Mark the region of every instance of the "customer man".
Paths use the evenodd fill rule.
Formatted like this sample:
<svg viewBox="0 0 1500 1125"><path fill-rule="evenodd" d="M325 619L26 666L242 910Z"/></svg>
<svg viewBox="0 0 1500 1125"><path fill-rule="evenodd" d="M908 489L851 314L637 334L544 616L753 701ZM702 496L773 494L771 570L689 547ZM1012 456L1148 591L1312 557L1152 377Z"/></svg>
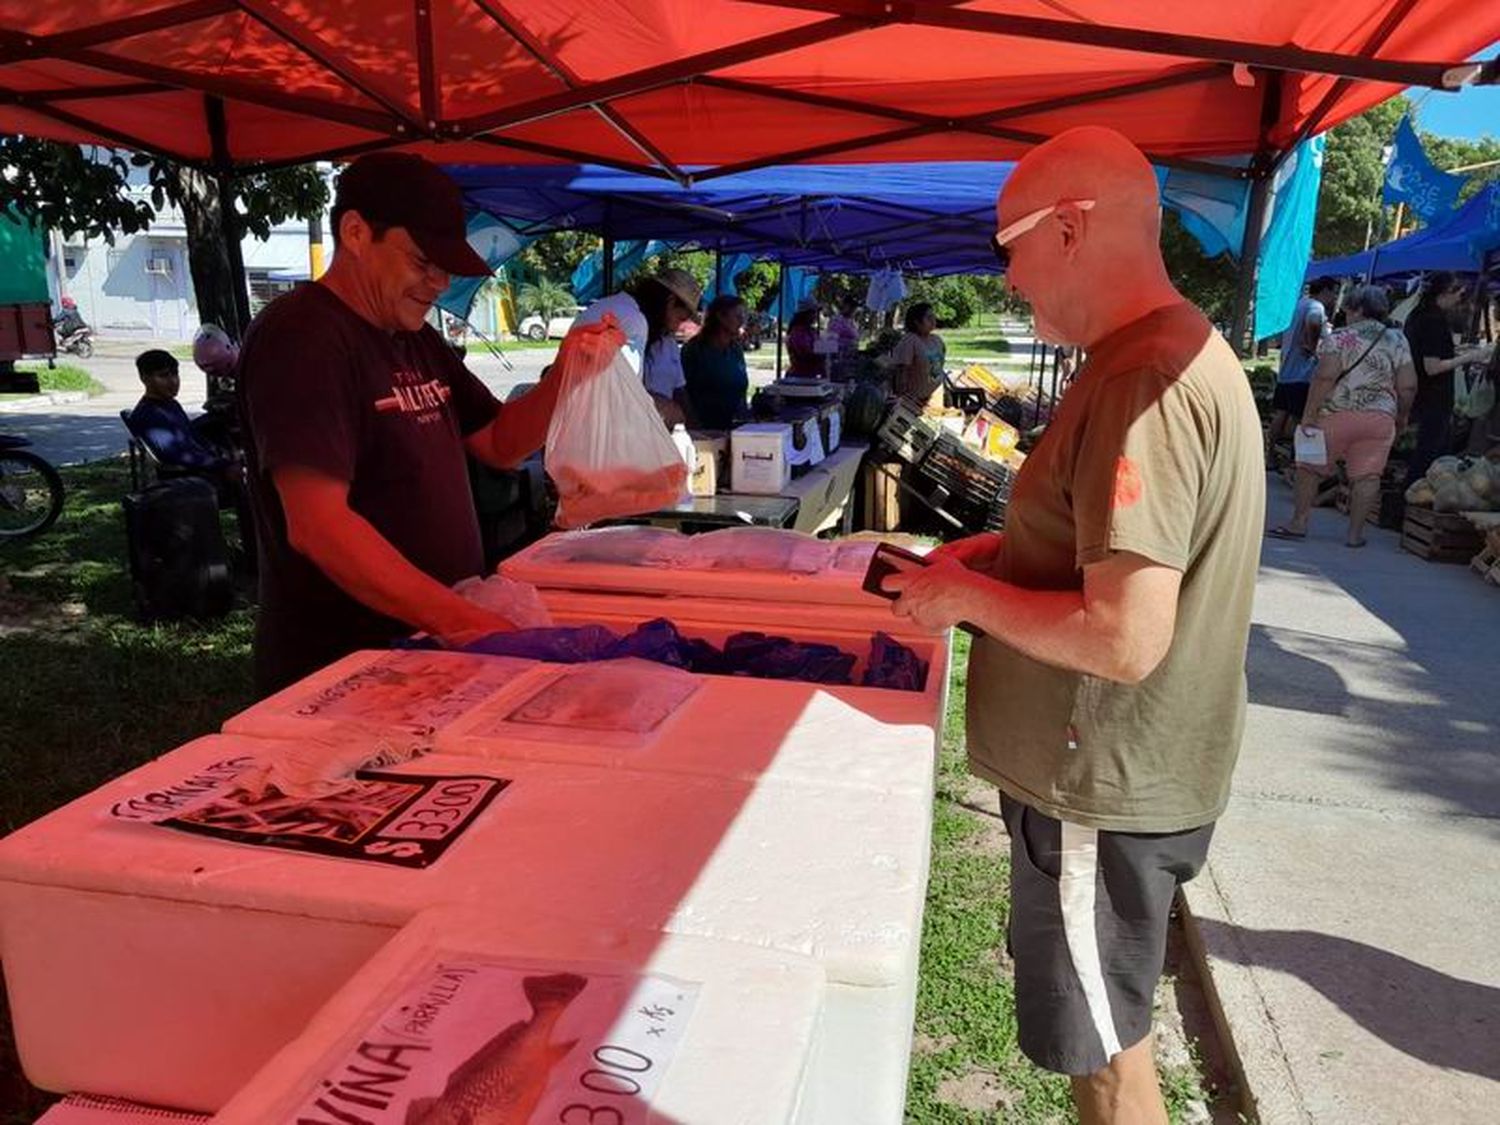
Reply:
<svg viewBox="0 0 1500 1125"><path fill-rule="evenodd" d="M1265 501L1258 419L1247 381L1233 353L1204 317L1173 289L1160 257L1157 185L1150 164L1125 138L1108 129L1080 127L1039 147L1020 163L999 199L996 250L1008 260L1008 283L1031 303L1039 338L1085 346L1089 358L1015 482L1004 535L983 535L946 546L927 569L886 582L901 593L894 610L931 629L967 622L979 629L969 668L968 733L971 771L998 785L1012 848L1011 951L1014 957L1020 1046L1037 1064L1070 1075L1083 1122L1166 1123L1151 1052L1151 1015L1174 891L1202 867L1214 821L1225 807L1246 708L1244 664Z"/></svg>
<svg viewBox="0 0 1500 1125"><path fill-rule="evenodd" d="M1311 379L1317 364L1317 349L1320 342L1331 331L1329 320L1334 310L1340 285L1336 278L1318 277L1309 284L1307 294L1298 300L1291 320L1282 335L1280 366L1273 401L1273 413L1267 438L1267 465L1274 468L1272 459L1276 445L1290 439L1293 426L1302 416Z"/></svg>
<svg viewBox="0 0 1500 1125"><path fill-rule="evenodd" d="M322 278L274 301L252 324L240 359L239 392L250 439L249 455L261 548L261 588L254 649L257 687L267 694L359 647L378 647L418 629L453 643L509 627L509 621L452 593L452 584L483 569L481 538L467 478L466 452L495 467L512 467L542 445L561 381L544 380L537 390L502 407L424 320L452 274L479 276L490 271L465 240L465 218L459 189L439 168L415 156L383 153L361 157L340 176L331 217L337 255Z"/></svg>

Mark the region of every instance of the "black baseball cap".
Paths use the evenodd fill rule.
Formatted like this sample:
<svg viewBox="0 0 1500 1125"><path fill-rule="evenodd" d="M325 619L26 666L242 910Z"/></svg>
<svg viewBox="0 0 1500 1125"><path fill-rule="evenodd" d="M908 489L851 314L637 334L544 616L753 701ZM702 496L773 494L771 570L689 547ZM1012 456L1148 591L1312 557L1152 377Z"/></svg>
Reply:
<svg viewBox="0 0 1500 1125"><path fill-rule="evenodd" d="M334 209L357 211L366 221L405 229L429 260L453 276L489 276L493 271L468 243L462 195L457 184L437 166L414 153L380 152L361 156L343 170L336 184Z"/></svg>

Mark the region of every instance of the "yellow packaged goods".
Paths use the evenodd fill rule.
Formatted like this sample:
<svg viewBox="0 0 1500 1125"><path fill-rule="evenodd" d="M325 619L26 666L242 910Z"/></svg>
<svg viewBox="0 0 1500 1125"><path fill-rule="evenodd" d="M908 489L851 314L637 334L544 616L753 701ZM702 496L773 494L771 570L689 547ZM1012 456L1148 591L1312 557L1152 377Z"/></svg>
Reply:
<svg viewBox="0 0 1500 1125"><path fill-rule="evenodd" d="M694 434L692 439L696 454L695 466L689 480L689 487L692 495L698 497L711 497L719 490L720 486L728 484L729 440L727 434L713 433Z"/></svg>
<svg viewBox="0 0 1500 1125"><path fill-rule="evenodd" d="M980 411L968 426L963 436L964 443L989 459L1017 465L1023 458L1017 451L1020 435L1014 427L989 411Z"/></svg>

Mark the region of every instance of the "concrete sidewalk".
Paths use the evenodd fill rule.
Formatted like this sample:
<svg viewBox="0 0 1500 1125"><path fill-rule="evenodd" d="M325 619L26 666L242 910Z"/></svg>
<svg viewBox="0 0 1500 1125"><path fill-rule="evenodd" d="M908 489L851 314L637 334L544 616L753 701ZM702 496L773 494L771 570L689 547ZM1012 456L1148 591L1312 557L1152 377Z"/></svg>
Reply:
<svg viewBox="0 0 1500 1125"><path fill-rule="evenodd" d="M1463 566L1428 563L1399 550L1395 533L1372 530L1362 551L1342 546L1347 520L1319 510L1303 543L1266 540L1249 655L1250 711L1231 804L1218 829L1207 870L1188 888L1189 934L1203 954L1251 1100L1265 1124L1491 1123L1500 1120L1500 666L1500 592ZM1288 488L1271 484L1269 521L1281 523L1291 506Z"/></svg>

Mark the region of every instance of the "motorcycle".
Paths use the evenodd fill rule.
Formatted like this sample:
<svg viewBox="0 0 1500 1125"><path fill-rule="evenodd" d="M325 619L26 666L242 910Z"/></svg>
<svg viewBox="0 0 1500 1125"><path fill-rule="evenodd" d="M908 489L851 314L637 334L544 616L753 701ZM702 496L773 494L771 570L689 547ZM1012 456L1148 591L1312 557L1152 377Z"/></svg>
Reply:
<svg viewBox="0 0 1500 1125"><path fill-rule="evenodd" d="M60 474L48 461L24 448L32 444L28 438L0 434L0 541L19 539L40 533L52 525L61 513L64 500L64 486Z"/></svg>
<svg viewBox="0 0 1500 1125"><path fill-rule="evenodd" d="M59 330L58 335L58 349L85 359L91 358L94 350L92 342L93 330L86 325L82 325L66 332Z"/></svg>

